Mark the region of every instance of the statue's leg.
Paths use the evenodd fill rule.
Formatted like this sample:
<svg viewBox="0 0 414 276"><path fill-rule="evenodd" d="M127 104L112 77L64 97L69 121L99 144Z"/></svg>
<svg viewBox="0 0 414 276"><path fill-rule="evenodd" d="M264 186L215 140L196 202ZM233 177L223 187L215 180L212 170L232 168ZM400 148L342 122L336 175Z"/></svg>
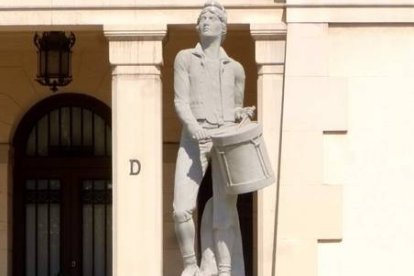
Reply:
<svg viewBox="0 0 414 276"><path fill-rule="evenodd" d="M230 195L225 192L225 183L218 167L217 157L213 152L212 159L213 189L214 204L213 207L213 237L216 249L216 258L219 274L219 276L232 276L232 254L235 241L236 231L236 227L239 227L238 223L237 204L237 195Z"/></svg>
<svg viewBox="0 0 414 276"><path fill-rule="evenodd" d="M195 240L195 228L192 216L193 211L196 206L196 201L199 188L204 174L208 165L208 155L204 148L199 146L198 142L190 138L183 132L177 158L175 177L174 198L174 216L175 228L177 239L183 259L184 265L184 270L181 275L184 276L190 276L197 275L198 269L196 256L194 248Z"/></svg>
<svg viewBox="0 0 414 276"><path fill-rule="evenodd" d="M184 212L182 213L176 212L174 213L175 229L177 239L180 249L183 260L184 266L184 270L181 275L184 276L191 276L195 275L198 271L197 261L194 249L195 231L194 223L192 218L192 214Z"/></svg>
<svg viewBox="0 0 414 276"><path fill-rule="evenodd" d="M213 233L214 241L216 245L216 257L219 275L220 276L231 276L232 265L231 252L233 247L234 241L234 235L233 231L229 228L224 229L216 228Z"/></svg>

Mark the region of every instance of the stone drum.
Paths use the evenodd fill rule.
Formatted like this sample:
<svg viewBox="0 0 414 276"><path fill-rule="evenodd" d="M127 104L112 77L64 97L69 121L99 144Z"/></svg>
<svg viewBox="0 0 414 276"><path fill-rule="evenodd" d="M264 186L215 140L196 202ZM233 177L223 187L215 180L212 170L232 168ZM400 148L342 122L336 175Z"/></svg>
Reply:
<svg viewBox="0 0 414 276"><path fill-rule="evenodd" d="M219 165L221 172L224 177L226 184L226 191L230 194L240 194L255 191L270 185L276 180L270 163L262 134L262 126L256 122L251 122L248 124L234 127L225 133L212 136L213 145L216 152Z"/></svg>

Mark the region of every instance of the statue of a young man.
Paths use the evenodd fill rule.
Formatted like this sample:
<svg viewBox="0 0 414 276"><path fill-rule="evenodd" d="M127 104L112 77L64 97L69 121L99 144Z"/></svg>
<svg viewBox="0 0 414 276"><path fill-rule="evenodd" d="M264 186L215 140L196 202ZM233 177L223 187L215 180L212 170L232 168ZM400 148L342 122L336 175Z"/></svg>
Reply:
<svg viewBox="0 0 414 276"><path fill-rule="evenodd" d="M174 100L176 111L183 125L180 146L178 153L175 176L174 201L174 217L176 233L184 263L184 270L181 275L186 276L200 275L194 248L195 230L192 214L196 206L196 201L200 184L210 161L212 159L213 189L213 205L212 228L215 258L219 276L232 276L232 265L231 254L233 245L235 241L235 229L239 230L237 211L236 207L237 195L226 194L222 177L216 167L215 154L212 150L211 136L223 132L245 116L251 116L251 111L242 108L243 103L245 75L243 67L236 61L230 58L221 47L226 31L227 16L224 7L215 1L207 1L204 6L197 21L197 29L199 33L200 41L195 48L182 50L177 54L174 65L174 84L175 96Z"/></svg>

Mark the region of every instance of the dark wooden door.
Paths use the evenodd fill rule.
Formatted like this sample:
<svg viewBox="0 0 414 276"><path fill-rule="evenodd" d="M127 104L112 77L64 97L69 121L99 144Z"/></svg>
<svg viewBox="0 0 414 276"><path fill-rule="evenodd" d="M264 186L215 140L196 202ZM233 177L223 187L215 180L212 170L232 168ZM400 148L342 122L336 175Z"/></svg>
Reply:
<svg viewBox="0 0 414 276"><path fill-rule="evenodd" d="M95 275L103 276L112 275L112 248L111 244L112 236L112 230L111 226L112 214L111 208L112 198L111 182L107 172L98 170L94 173L90 170L67 175L63 182L62 223L62 247L61 251L62 257L62 274L70 276L81 276Z"/></svg>
<svg viewBox="0 0 414 276"><path fill-rule="evenodd" d="M112 226L111 144L110 111L105 105L87 96L72 94L63 94L49 98L35 106L26 114L18 128L14 139L15 153L14 175L13 276L112 276Z"/></svg>
<svg viewBox="0 0 414 276"><path fill-rule="evenodd" d="M85 276L92 275L111 275L112 266L111 261L111 203L112 199L111 190L111 183L108 172L104 170L82 170L73 169L55 170L52 174L46 170L26 171L24 177L24 208L21 208L22 213L19 225L24 226L20 229L22 256L24 270L20 269L19 275Z"/></svg>

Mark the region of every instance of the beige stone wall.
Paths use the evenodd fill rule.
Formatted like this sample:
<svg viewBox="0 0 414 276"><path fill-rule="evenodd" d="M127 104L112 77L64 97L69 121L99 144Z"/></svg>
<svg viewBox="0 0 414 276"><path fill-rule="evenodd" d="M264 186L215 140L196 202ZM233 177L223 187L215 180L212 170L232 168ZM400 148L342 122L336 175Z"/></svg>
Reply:
<svg viewBox="0 0 414 276"><path fill-rule="evenodd" d="M318 258L318 243L325 242L334 243L339 241L342 236L341 212L342 202L342 183L333 182L324 180L325 164L331 171L332 164L324 160L324 153L333 160L335 154L331 152L332 142L343 135L347 128L347 118L346 91L343 87L344 80L329 75L328 57L329 51L329 30L327 24L298 24L292 23L288 25L287 40L284 101L283 126L278 214L276 261L275 272L277 276L296 275L317 276L318 272L317 262Z"/></svg>
<svg viewBox="0 0 414 276"><path fill-rule="evenodd" d="M286 21L290 23L319 23L323 22L328 23L402 23L404 22L409 23L414 21L414 17L413 10L414 8L412 0L286 0L287 9L286 16Z"/></svg>
<svg viewBox="0 0 414 276"><path fill-rule="evenodd" d="M343 205L343 240L341 244L322 244L319 249L320 276L353 275L410 275L414 273L411 261L414 256L411 244L414 240L414 225L410 219L414 207L412 198L414 191L412 184L414 170L412 138L414 134L412 119L414 115L414 81L414 28L410 25L373 25L369 26L333 25L329 29L329 75L345 79L348 111L348 132L345 139L337 140L336 158L339 163L335 167L344 169L324 178L336 179L338 183L343 183L344 200Z"/></svg>
<svg viewBox="0 0 414 276"><path fill-rule="evenodd" d="M292 24L288 24L288 37L285 88L284 130L282 147L280 200L279 207L278 249L276 260L276 275L317 275L324 276L347 275L407 275L413 272L408 260L414 255L409 245L413 239L413 225L408 219L413 209L411 197L413 189L409 183L413 178L413 169L411 140L414 130L410 121L414 114L412 107L413 99L413 26L362 24ZM296 260L301 266L290 265Z"/></svg>
<svg viewBox="0 0 414 276"><path fill-rule="evenodd" d="M0 143L9 143L20 120L27 110L37 102L44 98L53 95L49 89L38 84L35 80L37 69L37 62L36 49L32 42L33 38L34 32L0 32L0 39L2 42L0 46L0 136ZM83 93L91 95L110 105L111 93L111 72L108 59L108 49L107 42L102 33L88 32L76 32L77 41L73 49L72 71L73 77L73 82L67 86L59 89L59 93Z"/></svg>
<svg viewBox="0 0 414 276"><path fill-rule="evenodd" d="M125 0L121 3L115 0L89 0L85 1L79 0L62 0L58 1L54 0L38 0L34 2L29 0L18 0L20 1L5 0L2 4L6 7L13 7L20 6L25 7L29 6L33 7L36 6L45 7L53 7L94 6L112 7L127 6L187 6L185 5L197 6L202 5L204 1L199 2L192 0L183 0L178 3L173 0L142 0L138 1L134 0ZM220 2L226 6L231 5L242 5L253 4L248 0L221 0ZM255 0L255 4L266 5L274 4L275 0ZM278 0L275 2L282 2L284 1Z"/></svg>
<svg viewBox="0 0 414 276"><path fill-rule="evenodd" d="M137 1L133 4L122 1L120 5L117 0L115 5L107 4L101 5L91 4L91 1L78 1L83 3L75 6L71 1L68 9L66 5L60 5L55 1L56 5L37 5L30 1L30 4L16 4L16 2L7 0L8 3L0 5L0 29L11 30L27 30L27 26L38 29L52 25L62 29L101 30L103 25L111 25L148 26L160 24L194 24L204 1L187 0L187 3L173 1L169 2L165 1L151 1L151 5L147 5L149 1ZM228 24L248 24L252 23L261 24L266 24L279 22L284 15L283 5L279 3L268 3L273 1L266 0L254 1L254 2L246 0L236 1L228 0L232 4L224 2L228 15ZM27 0L21 1L27 3Z"/></svg>

